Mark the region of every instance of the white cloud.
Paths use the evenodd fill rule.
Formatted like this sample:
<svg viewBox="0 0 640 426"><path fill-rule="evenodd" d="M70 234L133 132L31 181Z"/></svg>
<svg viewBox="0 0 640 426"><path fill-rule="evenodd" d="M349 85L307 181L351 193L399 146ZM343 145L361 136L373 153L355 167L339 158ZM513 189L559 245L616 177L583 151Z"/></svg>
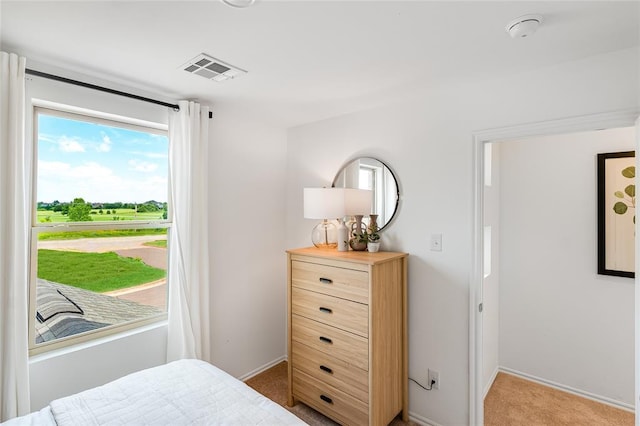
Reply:
<svg viewBox="0 0 640 426"><path fill-rule="evenodd" d="M169 154L165 153L144 152L137 151L133 151L128 153L130 153L130 154L143 156L147 158L156 159L167 159Z"/></svg>
<svg viewBox="0 0 640 426"><path fill-rule="evenodd" d="M55 137L47 134L39 133L38 136L38 142L44 142L56 144L58 143L58 139Z"/></svg>
<svg viewBox="0 0 640 426"><path fill-rule="evenodd" d="M131 170L147 173L153 172L154 171L158 168L158 164L137 160L129 160L128 163Z"/></svg>
<svg viewBox="0 0 640 426"><path fill-rule="evenodd" d="M74 139L70 138L66 136L62 136L58 141L58 145L60 150L67 153L76 152L85 152L84 146Z"/></svg>
<svg viewBox="0 0 640 426"><path fill-rule="evenodd" d="M70 164L61 162L53 162L38 160L38 176L53 176L66 174L71 168Z"/></svg>
<svg viewBox="0 0 640 426"><path fill-rule="evenodd" d="M60 201L70 201L80 196L87 201L96 201L116 199L117 192L125 193L126 182L118 176L114 175L112 170L99 164L92 162L85 163L77 166L61 162L50 162L39 160L38 165L38 201L52 201L56 199Z"/></svg>
<svg viewBox="0 0 640 426"><path fill-rule="evenodd" d="M98 145L97 150L99 152L109 152L111 149L112 142L109 137L108 135L103 135L103 139L102 137L103 142L102 143Z"/></svg>
<svg viewBox="0 0 640 426"><path fill-rule="evenodd" d="M53 161L53 162L38 160L38 174L39 178L57 178L60 180L80 180L85 181L115 177L112 170L97 163L93 162L89 162L76 166L72 166L67 163Z"/></svg>

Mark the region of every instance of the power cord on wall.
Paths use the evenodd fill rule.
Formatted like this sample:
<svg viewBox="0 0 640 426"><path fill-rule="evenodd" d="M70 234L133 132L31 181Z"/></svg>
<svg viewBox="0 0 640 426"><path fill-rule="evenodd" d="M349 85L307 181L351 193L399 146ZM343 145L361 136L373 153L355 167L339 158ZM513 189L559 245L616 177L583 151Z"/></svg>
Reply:
<svg viewBox="0 0 640 426"><path fill-rule="evenodd" d="M436 381L432 379L430 384L429 387L426 387L414 379L409 377L409 380L414 382L415 383L423 389L427 391L431 391L433 389L433 385L437 382Z"/></svg>

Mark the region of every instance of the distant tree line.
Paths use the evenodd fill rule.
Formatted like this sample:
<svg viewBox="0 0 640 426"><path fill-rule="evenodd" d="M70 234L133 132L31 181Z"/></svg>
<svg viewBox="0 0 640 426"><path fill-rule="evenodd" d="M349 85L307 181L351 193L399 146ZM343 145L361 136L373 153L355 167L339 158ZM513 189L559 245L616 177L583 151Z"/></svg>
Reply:
<svg viewBox="0 0 640 426"><path fill-rule="evenodd" d="M38 202L36 207L40 211L47 211L60 212L64 215L68 215L69 221L92 221L91 214L105 214L105 209L107 214L116 214L118 209L132 209L139 213L159 212L163 212L163 219L167 218L167 202L158 202L154 200L147 201L143 203L124 203L120 202L110 203L91 203L87 202L82 198L74 198L73 202L61 202L55 199L52 203ZM99 211L91 211L95 209Z"/></svg>

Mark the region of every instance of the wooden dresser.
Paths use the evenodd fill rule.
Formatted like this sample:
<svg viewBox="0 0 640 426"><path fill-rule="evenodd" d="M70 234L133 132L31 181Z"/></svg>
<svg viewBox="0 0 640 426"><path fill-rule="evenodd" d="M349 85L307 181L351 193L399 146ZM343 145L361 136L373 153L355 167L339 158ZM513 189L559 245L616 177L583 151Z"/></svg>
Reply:
<svg viewBox="0 0 640 426"><path fill-rule="evenodd" d="M291 407L299 400L341 424L350 425L386 425L401 412L404 420L408 420L407 307L407 254L387 252L374 253L303 248L288 251L288 336L289 382L288 403Z"/></svg>

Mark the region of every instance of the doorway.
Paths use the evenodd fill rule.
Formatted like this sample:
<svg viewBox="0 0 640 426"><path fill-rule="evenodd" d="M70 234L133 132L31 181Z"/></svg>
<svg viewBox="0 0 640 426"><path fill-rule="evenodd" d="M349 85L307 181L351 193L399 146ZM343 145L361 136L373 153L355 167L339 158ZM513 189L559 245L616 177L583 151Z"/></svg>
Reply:
<svg viewBox="0 0 640 426"><path fill-rule="evenodd" d="M470 424L481 425L484 419L483 402L488 383L494 371L487 374L485 364L491 364L483 355L484 346L495 340L495 336L486 334L487 326L486 321L495 323L495 318L488 309L495 307L495 301L489 300L496 295L491 293L492 289L483 295L483 281L487 279L487 275L496 275L495 264L491 273L487 274L487 253L488 241L497 241L500 229L493 226L485 217L492 214L486 203L491 198L485 198L487 175L488 148L494 144L498 146L502 143L513 143L517 140L535 136L562 134L633 126L638 116L638 111L627 111L611 114L601 114L583 117L482 132L475 135L474 155L475 159L474 188L475 199L474 206L474 254L473 279L470 291L470 364L471 368L470 383ZM553 300L543 299L532 306L530 312L524 314L524 318L534 316L541 303L557 303ZM592 187L595 194L595 181L584 182L584 186ZM525 363L521 370L531 369L535 372L539 366L527 367ZM631 318L638 315L638 303L631 314ZM553 228L553 217L543 229ZM532 264L528 257L514 258ZM513 365L512 352L506 362ZM518 213L525 216L529 213L525 210ZM496 357L497 349L488 357ZM595 266L588 271L593 276ZM518 332L515 323L512 332ZM595 213L595 204L591 210ZM533 345L536 341L527 341ZM551 369L558 367L551 364ZM586 250L596 250L587 247ZM545 376L541 372L539 377Z"/></svg>

